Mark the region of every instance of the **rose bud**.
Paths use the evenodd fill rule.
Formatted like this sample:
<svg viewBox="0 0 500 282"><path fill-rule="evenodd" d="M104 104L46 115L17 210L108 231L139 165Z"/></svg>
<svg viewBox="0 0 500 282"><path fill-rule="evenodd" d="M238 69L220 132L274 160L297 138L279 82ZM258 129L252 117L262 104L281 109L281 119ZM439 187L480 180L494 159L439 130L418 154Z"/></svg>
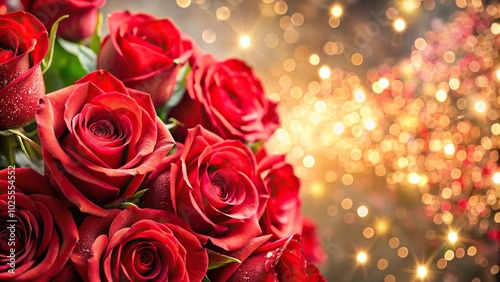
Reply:
<svg viewBox="0 0 500 282"><path fill-rule="evenodd" d="M186 142L174 155L167 157L151 176L147 186L149 188L144 197L146 206L165 209L179 216L187 222L202 244L212 244L227 251L235 250L242 247L251 239L261 234L261 229L258 222L269 196L256 170L255 158L251 150L241 142L236 140L226 140L198 126L189 131Z"/></svg>
<svg viewBox="0 0 500 282"><path fill-rule="evenodd" d="M185 124L184 128L180 127L174 132L176 140L180 142L186 137L186 129L199 124L225 139L234 139L251 142L267 140L280 124L276 109L277 104L266 98L261 82L255 75L252 69L240 60L232 59L218 62L212 55L206 54L196 58L192 71L186 77L186 88L187 92L180 103L170 111L169 116L174 118Z"/></svg>
<svg viewBox="0 0 500 282"><path fill-rule="evenodd" d="M70 41L77 42L92 36L96 29L98 16L98 9L104 5L105 0L88 0L84 1L78 0L21 0L25 10L36 16L45 26L49 31L54 23L54 22L62 16L69 15L59 26L57 33L62 38Z"/></svg>
<svg viewBox="0 0 500 282"><path fill-rule="evenodd" d="M39 99L45 94L45 88L40 65L41 62L48 50L48 34L42 23L30 14L22 11L0 15L0 125L0 129L16 128L21 126L34 118Z"/></svg>
<svg viewBox="0 0 500 282"><path fill-rule="evenodd" d="M50 281L63 267L69 259L78 239L78 233L76 225L71 214L60 200L55 192L44 177L31 169L23 168L8 168L0 171L0 237L2 241L0 245L0 281Z"/></svg>
<svg viewBox="0 0 500 282"><path fill-rule="evenodd" d="M202 281L208 267L208 254L194 235L185 229L190 229L185 222L165 211L150 209L140 209L136 207L130 207L122 211L116 209L110 210L106 217L88 216L79 228L80 239L71 258L74 267L85 281Z"/></svg>
<svg viewBox="0 0 500 282"><path fill-rule="evenodd" d="M107 70L124 82L127 87L133 88L150 94L155 107L163 106L172 94L176 83L177 75L182 64L188 60L191 55L191 42L184 42L178 27L169 19L157 19L153 16L141 13L135 14L128 12L114 12L108 17L109 35L103 40L97 62L97 67Z"/></svg>
<svg viewBox="0 0 500 282"><path fill-rule="evenodd" d="M73 85L51 93L42 98L36 115L46 174L59 193L83 212L105 217L106 211L101 207L130 197L136 192L148 173L152 172L173 146L174 142L166 126L157 116L149 95L135 90L126 88L121 81L104 71L97 71L88 74Z"/></svg>
<svg viewBox="0 0 500 282"><path fill-rule="evenodd" d="M270 197L264 213L260 221L260 224L264 234L273 234L272 240L276 240L296 234L302 233L303 218L301 212L301 204L299 192L300 184L300 180L294 175L292 166L285 162L285 155L268 155L265 149L261 149L257 154L258 170L270 194Z"/></svg>

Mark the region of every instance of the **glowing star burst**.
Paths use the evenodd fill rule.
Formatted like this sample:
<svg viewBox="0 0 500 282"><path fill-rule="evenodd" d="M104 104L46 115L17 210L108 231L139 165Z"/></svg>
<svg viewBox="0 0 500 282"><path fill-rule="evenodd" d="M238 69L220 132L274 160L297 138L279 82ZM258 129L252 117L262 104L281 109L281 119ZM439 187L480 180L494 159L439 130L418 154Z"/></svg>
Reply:
<svg viewBox="0 0 500 282"><path fill-rule="evenodd" d="M480 113L482 113L486 111L486 103L484 101L480 100L475 103L475 110Z"/></svg>
<svg viewBox="0 0 500 282"><path fill-rule="evenodd" d="M399 18L395 20L393 24L394 29L399 32L404 31L406 28L406 23L403 19Z"/></svg>
<svg viewBox="0 0 500 282"><path fill-rule="evenodd" d="M454 231L450 231L448 234L448 241L452 243L456 243L458 240L458 234Z"/></svg>
<svg viewBox="0 0 500 282"><path fill-rule="evenodd" d="M417 271L417 276L422 279L426 277L428 273L428 271L427 267L426 267L422 265L420 266L418 266Z"/></svg>
<svg viewBox="0 0 500 282"><path fill-rule="evenodd" d="M359 252L356 257L357 262L361 264L367 263L366 262L368 259L368 257L366 253L364 252Z"/></svg>
<svg viewBox="0 0 500 282"><path fill-rule="evenodd" d="M251 39L247 36L246 35L241 37L240 38L239 43L241 47L245 48L245 49L249 47L251 43Z"/></svg>
<svg viewBox="0 0 500 282"><path fill-rule="evenodd" d="M492 179L495 184L500 184L500 172L496 172L495 174L494 172Z"/></svg>
<svg viewBox="0 0 500 282"><path fill-rule="evenodd" d="M339 5L334 5L331 9L331 13L333 17L338 18L343 14L343 8Z"/></svg>

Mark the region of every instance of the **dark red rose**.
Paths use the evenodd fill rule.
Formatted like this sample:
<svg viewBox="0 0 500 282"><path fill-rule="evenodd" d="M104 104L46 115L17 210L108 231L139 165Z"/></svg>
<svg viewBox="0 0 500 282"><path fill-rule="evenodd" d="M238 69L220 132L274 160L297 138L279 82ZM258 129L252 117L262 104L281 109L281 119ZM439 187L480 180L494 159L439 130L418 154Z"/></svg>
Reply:
<svg viewBox="0 0 500 282"><path fill-rule="evenodd" d="M25 12L19 11L0 16L0 129L16 128L21 126L34 118L39 99L45 94L45 88L40 66L41 62L48 50L48 34L42 23L33 16Z"/></svg>
<svg viewBox="0 0 500 282"><path fill-rule="evenodd" d="M302 231L303 218L301 212L301 204L299 194L300 182L293 172L293 167L285 161L285 155L268 155L264 148L257 153L258 171L263 179L268 191L270 195L265 211L260 221L261 226L264 234L273 234L272 240L280 239L286 237L296 234L300 234Z"/></svg>
<svg viewBox="0 0 500 282"><path fill-rule="evenodd" d="M109 35L103 40L96 67L107 70L124 82L127 87L133 88L151 94L155 107L160 107L166 102L173 92L180 67L191 55L191 43L183 41L180 31L170 19L157 19L150 15L141 13L133 14L126 12L115 12L108 17Z"/></svg>
<svg viewBox="0 0 500 282"><path fill-rule="evenodd" d="M105 71L95 71L80 79L76 84L49 94L41 99L36 117L43 153L46 174L57 189L68 201L79 207L82 212L103 216L107 213L101 206L130 197L139 187L149 172L153 171L172 147L174 142L168 130L157 116L149 95L135 90L126 88L123 83Z"/></svg>
<svg viewBox="0 0 500 282"><path fill-rule="evenodd" d="M58 35L67 40L77 42L92 36L96 29L98 14L98 9L104 5L105 0L21 0L25 10L36 16L45 26L49 31L54 23L54 22L62 16L69 15L58 27Z"/></svg>
<svg viewBox="0 0 500 282"><path fill-rule="evenodd" d="M78 240L77 228L71 214L57 197L55 192L44 177L33 170L25 168L8 168L0 171L0 236L2 242L0 246L0 281L48 281L57 274L68 260ZM14 268L13 273L8 271Z"/></svg>
<svg viewBox="0 0 500 282"><path fill-rule="evenodd" d="M316 267L307 263L301 249L300 235L295 235L270 243L263 243L266 238L262 236L249 241L247 245L240 250L227 254L230 256L236 258L241 261L241 264L236 263L232 263L208 273L209 278L214 281L267 281L271 282L278 281L285 282L308 281L326 281L319 272Z"/></svg>
<svg viewBox="0 0 500 282"><path fill-rule="evenodd" d="M167 158L151 176L145 198L145 205L165 209L176 214L187 222L203 244L211 243L216 246L228 251L238 249L245 245L248 241L261 233L258 221L263 211L268 195L256 170L255 159L250 149L241 142L236 140L226 140L198 126L189 130L185 145L180 148L176 156Z"/></svg>
<svg viewBox="0 0 500 282"><path fill-rule="evenodd" d="M304 253L305 257L308 262L317 263L321 263L327 260L328 256L322 246L318 235L316 229L316 223L312 220L308 218L303 219L302 238Z"/></svg>
<svg viewBox="0 0 500 282"><path fill-rule="evenodd" d="M252 142L263 140L267 140L279 125L279 118L276 111L276 104L267 99L260 81L255 75L252 69L240 60L234 59L218 61L211 55L206 54L197 58L191 72L186 79L186 88L187 92L180 104L172 109L169 115L177 119L186 125L187 129L199 124L225 139L235 139ZM176 141L185 138L185 130L176 130Z"/></svg>
<svg viewBox="0 0 500 282"><path fill-rule="evenodd" d="M185 222L165 211L150 209L141 209L134 207L130 207L122 211L114 209L109 211L107 216L103 218L94 216L87 217L79 228L80 240L71 258L75 268L85 281L202 281L208 267L208 257L206 251L194 235L183 228L189 228Z"/></svg>

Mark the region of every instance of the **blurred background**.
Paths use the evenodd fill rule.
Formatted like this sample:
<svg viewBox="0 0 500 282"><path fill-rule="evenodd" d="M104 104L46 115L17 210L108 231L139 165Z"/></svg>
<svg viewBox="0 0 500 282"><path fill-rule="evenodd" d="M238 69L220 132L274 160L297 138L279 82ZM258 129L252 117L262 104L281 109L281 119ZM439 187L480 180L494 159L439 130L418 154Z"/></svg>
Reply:
<svg viewBox="0 0 500 282"><path fill-rule="evenodd" d="M318 236L329 258L319 266L328 281L473 281L499 281L500 206L500 170L499 165L500 121L500 6L497 1L463 0L347 0L343 1L321 0L168 0L108 0L102 13L125 9L150 13L158 17L169 17L203 49L221 59L237 57L251 65L263 81L269 98L280 103L281 127L266 146L275 153L286 154L302 182L302 206L304 213L318 224Z"/></svg>

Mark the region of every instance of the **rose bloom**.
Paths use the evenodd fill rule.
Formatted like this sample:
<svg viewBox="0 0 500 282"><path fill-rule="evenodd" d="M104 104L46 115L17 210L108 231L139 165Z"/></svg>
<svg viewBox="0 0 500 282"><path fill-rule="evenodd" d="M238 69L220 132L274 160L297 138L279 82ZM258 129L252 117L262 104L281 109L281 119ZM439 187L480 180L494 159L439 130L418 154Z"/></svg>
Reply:
<svg viewBox="0 0 500 282"><path fill-rule="evenodd" d="M173 145L173 140L168 130L161 120L157 117L149 95L135 90L126 88L123 83L105 71L96 71L85 76L73 85L51 93L41 99L36 117L43 153L46 174L57 189L68 201L79 207L82 212L103 216L107 213L101 206L128 198L135 193L147 175L155 169Z"/></svg>
<svg viewBox="0 0 500 282"><path fill-rule="evenodd" d="M300 182L293 172L293 168L290 164L286 163L284 155L268 155L265 149L261 149L257 154L258 168L259 173L263 179L268 191L270 195L265 211L260 221L264 234L272 234L274 240L302 233L302 228L303 220L301 212L301 204L299 194Z"/></svg>
<svg viewBox="0 0 500 282"><path fill-rule="evenodd" d="M256 170L255 158L250 149L241 142L234 140L226 140L198 126L189 130L185 145L180 147L178 152L165 160L151 176L147 186L149 188L144 197L145 204L149 207L165 209L176 214L187 222L203 244L211 244L228 251L240 248L253 238L261 233L258 221L263 211L268 195Z"/></svg>
<svg viewBox="0 0 500 282"><path fill-rule="evenodd" d="M0 237L3 241L0 245L0 281L49 281L60 271L69 258L78 240L77 228L71 214L60 200L45 178L33 170L26 168L9 168L0 170ZM8 271L14 268L13 273Z"/></svg>
<svg viewBox="0 0 500 282"><path fill-rule="evenodd" d="M41 62L48 50L48 34L42 23L33 16L25 12L19 11L0 16L0 126L0 130L19 127L34 118L38 101L45 93L45 88L40 65Z"/></svg>
<svg viewBox="0 0 500 282"><path fill-rule="evenodd" d="M208 255L195 236L186 230L187 224L178 218L165 211L149 209L140 209L136 207L130 207L122 211L116 209L110 210L105 218L90 216L85 219L79 229L81 239L71 257L74 267L84 281L202 281L208 267Z"/></svg>
<svg viewBox="0 0 500 282"><path fill-rule="evenodd" d="M281 281L285 282L308 281L310 282L315 281L321 282L326 281L319 271L314 265L307 263L301 250L301 241L299 235L295 235L270 243L265 243L266 237L258 237L248 242L246 246L240 250L234 252L228 253L228 255L241 261L241 264L237 263L231 263L226 265L221 268L212 270L208 273L208 277L213 281Z"/></svg>
<svg viewBox="0 0 500 282"><path fill-rule="evenodd" d="M49 31L56 20L65 15L69 15L69 17L63 20L58 27L58 35L63 38L70 41L77 42L92 36L96 29L98 17L98 9L104 5L105 0L26 0L21 0L25 10L36 16L45 26Z"/></svg>
<svg viewBox="0 0 500 282"><path fill-rule="evenodd" d="M185 43L179 30L170 19L157 19L151 15L140 13L134 14L126 12L114 12L108 17L109 35L103 40L97 62L97 67L107 70L124 82L127 87L133 88L150 94L156 108L165 104L173 92L176 82L177 75L182 64L190 58L192 45L189 41Z"/></svg>
<svg viewBox="0 0 500 282"><path fill-rule="evenodd" d="M267 140L270 136L279 126L279 118L276 111L277 104L266 98L261 82L255 75L252 69L239 59L230 59L223 61L217 61L212 55L206 54L196 58L191 73L187 74L186 83L187 94L180 103L170 111L169 115L185 124L185 128L190 128L198 124L215 133L225 139L236 139L251 142ZM175 133L176 140L180 141L185 137L186 131L179 128Z"/></svg>

